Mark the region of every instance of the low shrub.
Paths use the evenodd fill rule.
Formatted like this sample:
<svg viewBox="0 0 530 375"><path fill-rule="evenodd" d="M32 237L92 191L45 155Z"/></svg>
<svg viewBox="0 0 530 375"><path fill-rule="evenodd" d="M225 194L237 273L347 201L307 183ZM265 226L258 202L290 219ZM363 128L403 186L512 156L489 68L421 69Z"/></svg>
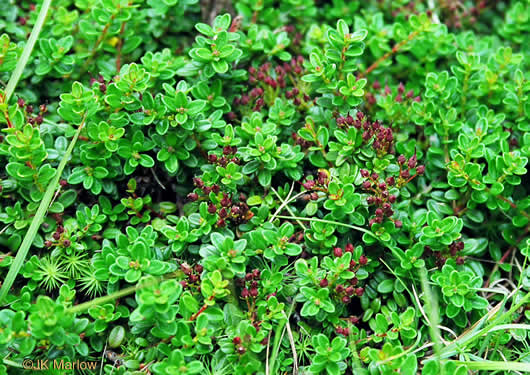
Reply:
<svg viewBox="0 0 530 375"><path fill-rule="evenodd" d="M0 375L63 362L50 373L147 374L446 374L528 371L530 303L528 157L530 153L530 1L522 0L498 2L243 0L215 4L221 12L211 23L200 18L210 14L206 0L49 0L25 1L0 3L0 162L4 167L0 173ZM94 362L98 369L63 366Z"/></svg>

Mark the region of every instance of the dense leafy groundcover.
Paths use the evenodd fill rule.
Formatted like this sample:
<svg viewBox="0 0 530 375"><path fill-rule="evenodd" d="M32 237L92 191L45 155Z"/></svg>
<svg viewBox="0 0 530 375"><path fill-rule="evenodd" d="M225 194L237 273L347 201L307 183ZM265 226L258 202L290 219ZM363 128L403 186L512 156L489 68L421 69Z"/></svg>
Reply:
<svg viewBox="0 0 530 375"><path fill-rule="evenodd" d="M530 147L530 1L388 1L236 0L210 24L202 20L199 0L55 0L36 1L0 2L0 281L0 374L22 372L28 361L53 360L97 362L98 369L50 369L47 373L162 374L459 374L530 370L530 266L530 204L527 166ZM25 68L23 52L33 26L45 21Z"/></svg>

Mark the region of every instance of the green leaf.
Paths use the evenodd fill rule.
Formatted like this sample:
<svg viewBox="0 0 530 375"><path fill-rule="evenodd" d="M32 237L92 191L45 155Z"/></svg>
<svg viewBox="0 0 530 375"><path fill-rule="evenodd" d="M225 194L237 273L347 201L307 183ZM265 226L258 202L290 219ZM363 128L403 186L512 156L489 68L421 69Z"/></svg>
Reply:
<svg viewBox="0 0 530 375"><path fill-rule="evenodd" d="M389 279L385 279L387 280L382 281L377 287L378 292L383 294L390 293L392 292L394 288L394 284L393 280Z"/></svg>
<svg viewBox="0 0 530 375"><path fill-rule="evenodd" d="M259 205L262 203L262 199L261 196L254 195L254 196L249 197L247 200L247 204L250 206Z"/></svg>
<svg viewBox="0 0 530 375"><path fill-rule="evenodd" d="M118 325L113 328L109 335L108 342L108 346L112 348L118 348L121 344L122 343L125 336L125 329L120 325Z"/></svg>

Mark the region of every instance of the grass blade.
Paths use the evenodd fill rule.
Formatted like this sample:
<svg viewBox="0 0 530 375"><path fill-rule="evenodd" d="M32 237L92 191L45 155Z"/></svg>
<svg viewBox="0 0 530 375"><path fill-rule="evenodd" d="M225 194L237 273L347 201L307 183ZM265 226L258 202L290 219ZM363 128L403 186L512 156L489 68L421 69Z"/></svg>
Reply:
<svg viewBox="0 0 530 375"><path fill-rule="evenodd" d="M40 33L50 7L52 0L44 0L39 14L36 22L33 28L27 43L25 46L22 54L13 73L10 78L5 90L5 101L7 104L14 91L27 63Z"/></svg>
<svg viewBox="0 0 530 375"><path fill-rule="evenodd" d="M52 199L58 186L60 177L71 154L86 119L86 113L83 119L68 147L57 169L54 177L47 187L45 194L40 204L28 230L20 247L17 252L15 259L9 270L0 290L0 305L14 282L22 266L40 226L43 221Z"/></svg>
<svg viewBox="0 0 530 375"><path fill-rule="evenodd" d="M479 362L471 361L452 361L458 365L464 365L470 370L489 370L496 371L515 371L530 372L530 363L515 362L493 361L483 361Z"/></svg>

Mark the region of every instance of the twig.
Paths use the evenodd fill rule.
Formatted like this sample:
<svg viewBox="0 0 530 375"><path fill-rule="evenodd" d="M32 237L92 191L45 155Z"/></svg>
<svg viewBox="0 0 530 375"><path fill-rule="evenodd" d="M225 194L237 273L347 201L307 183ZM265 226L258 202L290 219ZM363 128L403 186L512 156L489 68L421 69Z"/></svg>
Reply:
<svg viewBox="0 0 530 375"><path fill-rule="evenodd" d="M396 53L405 45L414 39L417 35L421 34L419 30L416 30L408 35L407 39L401 41L393 46L391 50L386 53L378 59L363 72L358 75L358 79L366 76L371 72L377 68L381 63Z"/></svg>
<svg viewBox="0 0 530 375"><path fill-rule="evenodd" d="M123 35L125 28L126 23L124 20L121 25L119 35L119 39L117 47L116 69L117 74L119 74L121 69L121 52L123 44Z"/></svg>

